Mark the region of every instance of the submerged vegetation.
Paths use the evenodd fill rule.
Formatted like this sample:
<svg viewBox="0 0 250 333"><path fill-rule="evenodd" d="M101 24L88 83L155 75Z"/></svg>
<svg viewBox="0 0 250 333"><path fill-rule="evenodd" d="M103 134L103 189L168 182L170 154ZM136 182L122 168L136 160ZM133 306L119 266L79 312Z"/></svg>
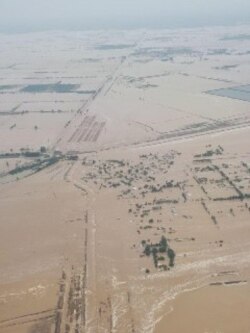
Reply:
<svg viewBox="0 0 250 333"><path fill-rule="evenodd" d="M42 146L41 145L40 150L34 151L27 149L23 149L19 152L15 152L5 153L0 154L0 159L15 159L22 158L22 163L16 163L14 168L9 169L9 163L7 160L6 165L8 166L8 170L4 172L0 173L0 178L4 179L5 177L12 176L16 176L15 180L16 179L20 179L19 176L24 177L31 175L40 171L58 162L62 159L71 159L71 155L67 156L63 156L61 152L57 151L51 153L47 151L46 147Z"/></svg>
<svg viewBox="0 0 250 333"><path fill-rule="evenodd" d="M165 236L162 236L160 241L161 242L153 244L144 240L142 242L143 249L144 247L143 253L148 257L152 256L155 268L159 268L163 270L167 270L171 267L174 267L175 261L175 253L173 249L169 247L167 240ZM169 260L168 265L167 264L163 264L160 262L164 262L166 259L167 256Z"/></svg>
<svg viewBox="0 0 250 333"><path fill-rule="evenodd" d="M25 171L30 171L33 173L39 172L40 171L45 168L50 166L58 162L61 159L57 156L51 156L51 157L43 159L39 159L34 162L28 164L24 164L13 169L9 171L8 175L15 175L21 173Z"/></svg>

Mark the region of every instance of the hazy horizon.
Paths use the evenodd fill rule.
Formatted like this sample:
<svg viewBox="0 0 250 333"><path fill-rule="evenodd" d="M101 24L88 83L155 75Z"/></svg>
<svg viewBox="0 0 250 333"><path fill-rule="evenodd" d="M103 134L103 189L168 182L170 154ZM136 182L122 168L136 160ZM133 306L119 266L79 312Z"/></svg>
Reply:
<svg viewBox="0 0 250 333"><path fill-rule="evenodd" d="M216 25L223 25L246 24L250 23L249 13L250 11L250 2L245 0L217 1L213 0L208 3L202 0L192 0L188 2L183 0L169 1L171 0L133 0L121 1L107 0L94 0L90 2L77 0L70 1L62 0L45 0L41 2L29 0L20 1L16 0L1 0L0 7L0 32L9 32L45 30L82 30L110 29L167 28L190 27Z"/></svg>

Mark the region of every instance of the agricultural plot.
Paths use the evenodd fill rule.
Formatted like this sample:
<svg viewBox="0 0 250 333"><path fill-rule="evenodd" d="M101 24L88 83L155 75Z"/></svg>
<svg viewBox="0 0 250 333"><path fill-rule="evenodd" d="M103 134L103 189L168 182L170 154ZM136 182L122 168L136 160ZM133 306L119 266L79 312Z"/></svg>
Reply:
<svg viewBox="0 0 250 333"><path fill-rule="evenodd" d="M68 143L77 142L77 143L84 142L96 142L101 133L105 126L105 122L100 122L96 121L96 116L86 116L83 120L80 125L75 131L69 139Z"/></svg>

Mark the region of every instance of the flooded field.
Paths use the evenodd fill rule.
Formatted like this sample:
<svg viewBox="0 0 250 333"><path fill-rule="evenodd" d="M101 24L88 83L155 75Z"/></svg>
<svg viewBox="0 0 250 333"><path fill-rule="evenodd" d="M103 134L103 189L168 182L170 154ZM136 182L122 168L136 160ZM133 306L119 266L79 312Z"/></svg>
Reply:
<svg viewBox="0 0 250 333"><path fill-rule="evenodd" d="M213 95L217 95L218 96L231 98L250 102L250 85L246 85L242 86L234 87L229 88L214 90L207 92Z"/></svg>
<svg viewBox="0 0 250 333"><path fill-rule="evenodd" d="M201 332L246 333L250 330L249 305L250 253L250 153L249 149L250 127L250 53L250 26L171 30L60 32L49 32L14 35L0 35L0 245L0 331L4 333L157 333Z"/></svg>

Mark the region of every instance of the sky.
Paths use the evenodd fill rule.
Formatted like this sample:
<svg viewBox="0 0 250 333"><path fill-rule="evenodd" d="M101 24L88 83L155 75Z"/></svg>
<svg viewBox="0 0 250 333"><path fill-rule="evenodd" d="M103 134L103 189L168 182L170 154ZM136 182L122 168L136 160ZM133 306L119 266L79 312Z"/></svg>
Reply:
<svg viewBox="0 0 250 333"><path fill-rule="evenodd" d="M23 30L36 29L42 30L55 29L89 29L112 28L159 28L184 27L206 25L217 25L247 23L250 22L250 0L0 0L0 30L6 30L19 29Z"/></svg>

